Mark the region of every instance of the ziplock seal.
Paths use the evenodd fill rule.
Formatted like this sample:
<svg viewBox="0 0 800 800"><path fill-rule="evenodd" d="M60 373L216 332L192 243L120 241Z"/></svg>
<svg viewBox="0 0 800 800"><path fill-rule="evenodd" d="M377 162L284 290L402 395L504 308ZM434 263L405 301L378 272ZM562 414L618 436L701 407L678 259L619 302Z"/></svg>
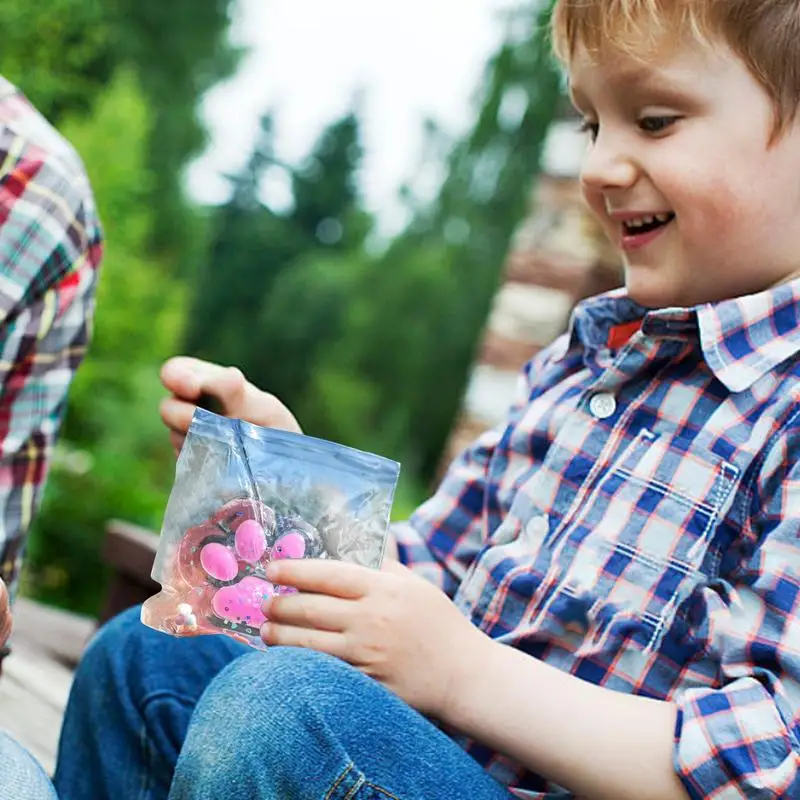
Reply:
<svg viewBox="0 0 800 800"><path fill-rule="evenodd" d="M237 419L233 427L238 454L242 461L252 494L257 502L256 508L258 511L259 522L263 527L265 523L262 507L263 505L261 498L258 485L252 470L250 462L244 443L242 435L242 421Z"/></svg>

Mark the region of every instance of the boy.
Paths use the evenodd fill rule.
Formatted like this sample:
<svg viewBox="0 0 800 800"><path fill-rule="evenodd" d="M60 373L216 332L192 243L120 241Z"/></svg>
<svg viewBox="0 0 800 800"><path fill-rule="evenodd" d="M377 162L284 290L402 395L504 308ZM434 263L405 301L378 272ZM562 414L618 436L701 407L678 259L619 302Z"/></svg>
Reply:
<svg viewBox="0 0 800 800"><path fill-rule="evenodd" d="M395 533L400 559L376 573L347 564L305 561L274 564L274 580L300 588L300 595L272 600L262 638L276 650L245 656L228 640L169 641L136 625L134 613L115 621L95 642L79 674L65 724L57 782L63 797L163 797L187 797L468 798L532 797L699 798L800 797L800 627L795 618L800 595L800 410L800 279L800 0L559 0L554 13L555 44L569 71L571 92L589 136L582 182L588 204L626 256L626 289L579 305L568 334L529 364L506 424L484 436L453 465L438 493ZM297 427L288 411L233 371L181 359L165 366L164 382L174 395L161 412L179 443L200 392L216 393L232 415L282 427Z"/></svg>

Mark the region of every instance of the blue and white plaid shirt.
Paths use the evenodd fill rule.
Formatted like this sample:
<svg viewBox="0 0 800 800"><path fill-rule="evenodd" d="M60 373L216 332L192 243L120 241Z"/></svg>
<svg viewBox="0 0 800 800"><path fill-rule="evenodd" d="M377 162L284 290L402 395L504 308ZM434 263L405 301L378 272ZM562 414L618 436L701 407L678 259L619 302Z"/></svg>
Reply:
<svg viewBox="0 0 800 800"><path fill-rule="evenodd" d="M644 310L619 291L583 302L574 312L570 332L532 360L523 372L518 399L504 424L484 435L452 465L438 493L415 513L409 523L395 527L402 561L443 588L473 623L494 638L587 681L621 692L674 701L679 707L674 766L691 798L800 797L800 444L800 280L758 294L692 309ZM534 797L571 796L476 742L462 744L499 780Z"/></svg>

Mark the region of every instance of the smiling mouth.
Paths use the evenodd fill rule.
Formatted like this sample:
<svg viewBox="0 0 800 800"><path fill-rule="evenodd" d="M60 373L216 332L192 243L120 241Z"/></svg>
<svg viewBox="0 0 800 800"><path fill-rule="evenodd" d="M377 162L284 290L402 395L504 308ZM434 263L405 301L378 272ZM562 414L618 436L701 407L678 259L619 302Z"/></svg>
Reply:
<svg viewBox="0 0 800 800"><path fill-rule="evenodd" d="M670 223L675 219L675 214L671 212L627 220L622 223L623 233L625 237L632 237L644 235L652 232L664 227Z"/></svg>

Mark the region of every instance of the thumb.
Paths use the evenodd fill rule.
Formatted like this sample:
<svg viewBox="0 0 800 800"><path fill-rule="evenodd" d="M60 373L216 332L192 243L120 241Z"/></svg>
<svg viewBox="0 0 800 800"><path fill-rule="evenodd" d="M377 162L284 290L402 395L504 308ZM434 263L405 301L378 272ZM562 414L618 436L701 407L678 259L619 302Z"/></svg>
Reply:
<svg viewBox="0 0 800 800"><path fill-rule="evenodd" d="M198 359L187 357L175 357L165 363L161 371L161 381L165 388L177 398L195 404L205 395L215 400L222 408L222 413L229 416L239 416L244 409L247 382L241 371L234 367L225 367Z"/></svg>
<svg viewBox="0 0 800 800"><path fill-rule="evenodd" d="M248 383L242 371L234 366L226 368L221 368L222 372L218 375L208 376L201 382L201 392L198 398L201 402L206 401L210 396L212 403L208 406L209 410L216 411L227 417L247 417L247 397ZM220 408L213 408L216 404Z"/></svg>

